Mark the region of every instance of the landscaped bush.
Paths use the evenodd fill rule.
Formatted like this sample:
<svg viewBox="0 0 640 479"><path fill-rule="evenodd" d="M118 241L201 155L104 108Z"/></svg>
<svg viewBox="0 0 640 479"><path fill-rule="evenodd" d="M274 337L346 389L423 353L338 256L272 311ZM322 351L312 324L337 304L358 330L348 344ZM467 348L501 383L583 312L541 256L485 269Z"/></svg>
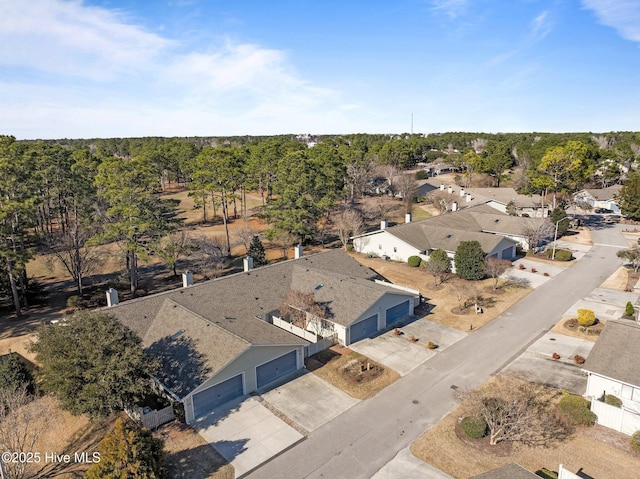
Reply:
<svg viewBox="0 0 640 479"><path fill-rule="evenodd" d="M605 403L615 407L621 407L622 403L621 399L614 395L612 395L606 394L604 400Z"/></svg>
<svg viewBox="0 0 640 479"><path fill-rule="evenodd" d="M584 364L585 360L586 359L582 356L577 354L575 355L574 356L574 360L576 363L577 364L582 365L580 364Z"/></svg>
<svg viewBox="0 0 640 479"><path fill-rule="evenodd" d="M556 472L549 470L545 468L543 468L539 470L534 473L538 476L539 476L544 479L558 479L558 475Z"/></svg>
<svg viewBox="0 0 640 479"><path fill-rule="evenodd" d="M638 452L640 453L640 430L637 430L631 437L631 444L634 449Z"/></svg>
<svg viewBox="0 0 640 479"><path fill-rule="evenodd" d="M346 250L349 252L355 251L354 250L354 246L353 244L349 244L346 246Z"/></svg>
<svg viewBox="0 0 640 479"><path fill-rule="evenodd" d="M629 300L626 304L625 311L625 315L628 316L633 316L634 314L634 309L632 304Z"/></svg>
<svg viewBox="0 0 640 479"><path fill-rule="evenodd" d="M88 306L86 302L83 298L78 295L73 295L68 298L66 302L66 306L69 308L78 309L84 309Z"/></svg>
<svg viewBox="0 0 640 479"><path fill-rule="evenodd" d="M558 406L563 415L574 425L579 425L592 426L595 424L597 417L590 409L590 402L586 399L580 396L570 394L565 392L559 402Z"/></svg>
<svg viewBox="0 0 640 479"><path fill-rule="evenodd" d="M421 180L428 179L429 177L429 175L427 171L425 170L420 170L418 171L417 171L415 176L416 178L416 180Z"/></svg>
<svg viewBox="0 0 640 479"><path fill-rule="evenodd" d="M28 386L29 390L32 390L33 380L31 374L22 361L17 353L10 353L0 357L0 389L15 389L26 383Z"/></svg>
<svg viewBox="0 0 640 479"><path fill-rule="evenodd" d="M462 430L466 436L472 439L479 439L485 436L487 432L487 425L484 419L467 416L462 419L460 425Z"/></svg>
<svg viewBox="0 0 640 479"><path fill-rule="evenodd" d="M583 308L579 308L577 311L577 320L579 325L585 327L589 327L595 323L595 315L594 311L589 309Z"/></svg>
<svg viewBox="0 0 640 479"><path fill-rule="evenodd" d="M418 256L410 256L407 261L408 265L412 267L419 267L422 261L422 259Z"/></svg>
<svg viewBox="0 0 640 479"><path fill-rule="evenodd" d="M555 254L555 260L560 261L569 261L573 259L572 252L567 250L560 249L556 249ZM550 259L552 258L553 254L553 250L547 250L546 252L546 256Z"/></svg>

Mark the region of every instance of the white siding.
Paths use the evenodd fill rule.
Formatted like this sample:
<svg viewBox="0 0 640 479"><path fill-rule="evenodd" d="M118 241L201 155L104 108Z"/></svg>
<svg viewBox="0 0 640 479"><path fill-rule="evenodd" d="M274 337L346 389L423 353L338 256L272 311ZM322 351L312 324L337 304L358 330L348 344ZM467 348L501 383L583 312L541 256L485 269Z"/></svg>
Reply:
<svg viewBox="0 0 640 479"><path fill-rule="evenodd" d="M354 250L359 253L376 255L381 257L386 256L393 260L406 262L410 256L416 255L426 259L427 255L420 255L420 250L408 244L384 230L353 239Z"/></svg>

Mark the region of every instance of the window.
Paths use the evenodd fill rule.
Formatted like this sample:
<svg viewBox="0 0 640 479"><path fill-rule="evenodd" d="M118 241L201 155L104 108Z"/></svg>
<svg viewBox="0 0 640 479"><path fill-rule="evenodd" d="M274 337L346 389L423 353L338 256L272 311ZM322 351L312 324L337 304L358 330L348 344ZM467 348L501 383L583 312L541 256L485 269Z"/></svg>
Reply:
<svg viewBox="0 0 640 479"><path fill-rule="evenodd" d="M397 252L397 247L394 247L393 249L394 253Z"/></svg>

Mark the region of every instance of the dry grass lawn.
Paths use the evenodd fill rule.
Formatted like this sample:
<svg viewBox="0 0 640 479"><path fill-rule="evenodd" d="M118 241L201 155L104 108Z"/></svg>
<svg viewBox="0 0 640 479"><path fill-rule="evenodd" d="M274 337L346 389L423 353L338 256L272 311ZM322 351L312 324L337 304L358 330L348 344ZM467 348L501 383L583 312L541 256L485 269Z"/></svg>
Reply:
<svg viewBox="0 0 640 479"><path fill-rule="evenodd" d="M357 399L367 399L372 397L380 391L400 378L398 373L375 362L355 352L348 352L350 353L336 356L323 366L313 371L313 373ZM381 374L368 381L358 382L352 380L344 371L350 364L357 361L364 361L370 364L372 368L382 368L383 370Z"/></svg>
<svg viewBox="0 0 640 479"><path fill-rule="evenodd" d="M590 231L586 228L578 228L569 230L567 234L561 238L565 241L583 245L592 245L593 243Z"/></svg>
<svg viewBox="0 0 640 479"><path fill-rule="evenodd" d="M404 263L383 260L378 258L370 258L360 254L352 254L353 257L363 264L373 269L393 283L418 290L433 308L427 318L432 321L464 331L469 331L472 325L474 330L487 324L531 292L532 288L499 280L498 290L493 290L494 279L490 279L474 282L465 282L453 275L442 285L435 288L433 278L426 270L419 268L413 268ZM473 307L467 308L467 314L457 314L451 311L459 307L458 294L460 287L467 293L472 287L478 290L483 300L481 302L483 313L476 315L473 311Z"/></svg>
<svg viewBox="0 0 640 479"><path fill-rule="evenodd" d="M165 441L165 450L168 454L166 462L168 477L174 479L233 479L235 475L234 467L230 464L196 432L189 426L175 421L162 426L153 434Z"/></svg>
<svg viewBox="0 0 640 479"><path fill-rule="evenodd" d="M621 266L606 280L602 283L601 287L614 290L623 291L627 288L628 276L628 268Z"/></svg>
<svg viewBox="0 0 640 479"><path fill-rule="evenodd" d="M458 439L454 431L456 421L463 413L459 407L425 433L411 445L411 451L417 457L458 479L466 479L490 470L515 462L533 472L543 467L557 471L560 463L567 469L576 473L581 467L585 473L595 478L637 479L640 469L640 455L632 451L628 444L629 438L599 426L586 429L578 429L570 440L548 448L514 447L509 457L498 457L485 453L465 444Z"/></svg>

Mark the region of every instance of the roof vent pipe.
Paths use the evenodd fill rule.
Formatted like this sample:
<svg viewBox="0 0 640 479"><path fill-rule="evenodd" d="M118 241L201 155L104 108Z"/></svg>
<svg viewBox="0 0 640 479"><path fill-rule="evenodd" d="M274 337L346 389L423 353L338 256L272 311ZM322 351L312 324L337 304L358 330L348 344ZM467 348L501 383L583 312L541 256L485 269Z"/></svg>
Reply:
<svg viewBox="0 0 640 479"><path fill-rule="evenodd" d="M110 307L120 304L119 303L118 293L117 290L113 288L109 288L106 293L107 302L107 306Z"/></svg>
<svg viewBox="0 0 640 479"><path fill-rule="evenodd" d="M405 216L405 223L411 223L412 219L412 214L410 213L406 213Z"/></svg>
<svg viewBox="0 0 640 479"><path fill-rule="evenodd" d="M458 210L458 203L454 201L451 205L451 211L454 212Z"/></svg>
<svg viewBox="0 0 640 479"><path fill-rule="evenodd" d="M388 226L388 221L386 220L381 220L380 227L381 230L385 230Z"/></svg>
<svg viewBox="0 0 640 479"><path fill-rule="evenodd" d="M296 245L294 248L294 258L297 259L302 258L303 256L303 246L301 245Z"/></svg>
<svg viewBox="0 0 640 479"><path fill-rule="evenodd" d="M245 272L252 270L254 267L253 262L253 258L250 256L248 256L243 259L243 268Z"/></svg>
<svg viewBox="0 0 640 479"><path fill-rule="evenodd" d="M189 270L188 270L182 273L182 277L183 287L193 286L193 272Z"/></svg>

